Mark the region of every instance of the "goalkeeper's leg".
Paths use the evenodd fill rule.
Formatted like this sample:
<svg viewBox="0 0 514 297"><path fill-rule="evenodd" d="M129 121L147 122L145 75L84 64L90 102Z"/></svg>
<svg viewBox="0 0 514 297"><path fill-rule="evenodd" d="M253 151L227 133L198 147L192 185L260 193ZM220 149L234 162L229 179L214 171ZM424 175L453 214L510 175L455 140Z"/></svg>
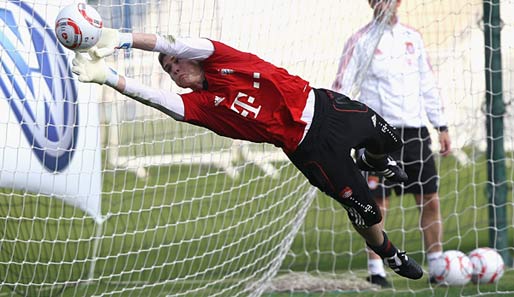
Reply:
<svg viewBox="0 0 514 297"><path fill-rule="evenodd" d="M356 226L357 232L365 239L368 246L372 250L383 259L386 264L396 273L404 277L412 279L420 279L423 275L423 271L420 265L413 259L407 256L406 252L397 249L388 238L386 233L381 228L380 224L376 224L372 226L364 229Z"/></svg>
<svg viewBox="0 0 514 297"><path fill-rule="evenodd" d="M411 279L420 279L423 275L423 271L419 264L413 259L408 257L404 251L399 251L388 238L387 234L383 231L382 220L382 214L376 202L373 198L366 182L360 173L356 165L353 166L345 166L345 178L347 186L341 190L336 198L343 206L347 210L349 218L357 232L364 238L369 248L382 258L386 264L398 274Z"/></svg>
<svg viewBox="0 0 514 297"><path fill-rule="evenodd" d="M374 154L364 149L359 151L356 158L356 163L359 168L364 171L368 171L378 176L382 176L392 182L399 183L406 182L408 179L406 172L401 168L397 162L388 155L382 154Z"/></svg>
<svg viewBox="0 0 514 297"><path fill-rule="evenodd" d="M347 211L351 222L373 250L398 274L413 279L420 279L423 274L421 267L413 260L407 257L405 253L400 251L389 241L380 224L382 217L381 212L371 194L367 184L350 154L350 148L365 147L375 154L387 154L400 148L403 143L396 133L381 117L364 105L358 102L350 100L346 96L329 91L318 90L316 97L316 106L318 115L313 121L309 131L300 145L295 152L287 155L295 165L306 177L310 183L340 203ZM359 127L359 130L348 129L348 127Z"/></svg>
<svg viewBox="0 0 514 297"><path fill-rule="evenodd" d="M360 170L372 172L374 175L383 176L391 182L400 183L405 182L409 179L406 173L393 158L388 155L401 149L403 145L401 136L394 127L390 126L382 117L370 109L365 116L370 120L361 121L362 124L367 124L366 127L369 136L358 146L362 148L358 150L356 158L356 163Z"/></svg>

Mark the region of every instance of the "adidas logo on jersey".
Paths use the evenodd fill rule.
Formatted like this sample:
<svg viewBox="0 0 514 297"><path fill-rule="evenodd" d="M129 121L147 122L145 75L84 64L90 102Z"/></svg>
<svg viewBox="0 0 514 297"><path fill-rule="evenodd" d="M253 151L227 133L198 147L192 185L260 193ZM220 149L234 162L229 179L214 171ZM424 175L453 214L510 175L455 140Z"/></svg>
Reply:
<svg viewBox="0 0 514 297"><path fill-rule="evenodd" d="M225 97L223 97L215 96L214 101L214 105L217 106L224 100L225 100Z"/></svg>
<svg viewBox="0 0 514 297"><path fill-rule="evenodd" d="M226 75L234 73L234 70L232 69L227 69L225 68L220 70L221 75Z"/></svg>

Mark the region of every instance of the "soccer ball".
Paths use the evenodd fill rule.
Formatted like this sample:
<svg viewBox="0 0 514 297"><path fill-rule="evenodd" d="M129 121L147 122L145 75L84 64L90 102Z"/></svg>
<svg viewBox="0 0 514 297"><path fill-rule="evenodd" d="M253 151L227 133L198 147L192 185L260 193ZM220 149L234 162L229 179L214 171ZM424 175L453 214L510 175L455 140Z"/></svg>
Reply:
<svg viewBox="0 0 514 297"><path fill-rule="evenodd" d="M465 254L460 251L454 250L449 250L444 252L442 256L437 260L434 266L433 276L439 284L450 285L464 285L468 283L471 279L473 268L472 264L470 260Z"/></svg>
<svg viewBox="0 0 514 297"><path fill-rule="evenodd" d="M489 248L477 248L469 253L469 257L472 263L473 267L473 271L471 279L473 283L480 283L484 284L497 282L504 274L504 262L501 256L495 249Z"/></svg>
<svg viewBox="0 0 514 297"><path fill-rule="evenodd" d="M60 11L56 19L55 26L55 33L60 43L67 48L72 50L85 51L94 46L98 41L101 35L103 24L101 17L95 9L84 3L80 3L76 4L72 4L65 7Z"/></svg>

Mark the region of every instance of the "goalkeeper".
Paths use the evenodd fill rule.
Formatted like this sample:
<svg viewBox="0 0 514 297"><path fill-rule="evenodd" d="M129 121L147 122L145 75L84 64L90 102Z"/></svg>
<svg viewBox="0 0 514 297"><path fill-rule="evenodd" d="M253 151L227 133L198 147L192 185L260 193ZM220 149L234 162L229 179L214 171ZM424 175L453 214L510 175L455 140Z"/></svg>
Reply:
<svg viewBox="0 0 514 297"><path fill-rule="evenodd" d="M366 182L350 154L350 150L364 148L364 166L382 174L392 182L404 182L407 178L405 173L387 154L399 149L404 145L395 130L377 114L365 105L333 91L311 87L307 81L261 59L255 55L237 50L220 42L199 38L165 38L154 34L136 33L121 33L116 30L104 28L98 44L89 51L89 57L77 52L72 69L78 76L79 81L105 84L142 103L160 110L174 119L207 128L222 136L262 143L266 142L282 148L294 165L308 178L309 182L340 203L347 211L349 218L357 231L365 240L368 246L380 256L398 275L417 280L423 276L422 268L404 252L398 250L389 240L381 225L382 215L370 193ZM131 48L159 52L159 62L164 70L179 87L189 88L193 91L181 95L164 90L151 89L130 78L118 74L107 66L103 58L113 53L116 48Z"/></svg>

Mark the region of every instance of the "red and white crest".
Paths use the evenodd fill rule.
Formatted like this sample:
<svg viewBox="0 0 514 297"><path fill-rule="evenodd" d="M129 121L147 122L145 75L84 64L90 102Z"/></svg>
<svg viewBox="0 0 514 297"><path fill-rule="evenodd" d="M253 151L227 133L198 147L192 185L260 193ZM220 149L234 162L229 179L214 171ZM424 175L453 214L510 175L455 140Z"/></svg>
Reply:
<svg viewBox="0 0 514 297"><path fill-rule="evenodd" d="M415 49L413 43L411 42L406 42L405 44L406 48L406 52L409 54L413 54L415 53Z"/></svg>

